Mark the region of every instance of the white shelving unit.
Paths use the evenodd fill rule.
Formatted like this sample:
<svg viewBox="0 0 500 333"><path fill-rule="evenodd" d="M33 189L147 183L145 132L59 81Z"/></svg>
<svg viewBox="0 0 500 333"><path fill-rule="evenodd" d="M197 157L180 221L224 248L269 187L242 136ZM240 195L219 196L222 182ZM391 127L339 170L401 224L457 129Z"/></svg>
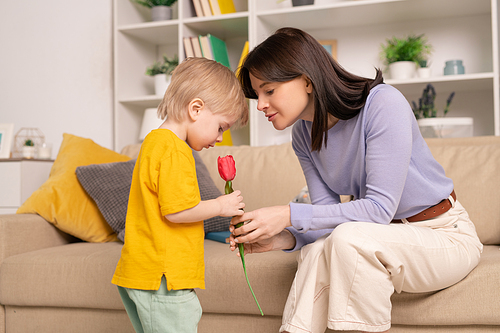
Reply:
<svg viewBox="0 0 500 333"><path fill-rule="evenodd" d="M337 59L343 67L359 75L373 77L376 67L384 68L380 59L380 45L389 37L425 33L435 50L431 58L432 77L427 79L414 79L402 81L391 80L386 73L385 82L401 90L409 101L417 100L427 83L432 83L437 91L437 107L443 109L446 98L453 91L457 92L448 116L470 116L474 118L474 135L500 135L500 90L499 65L498 0L318 0L311 6L292 7L290 0L279 3L274 0L233 0L238 13L200 18L196 17L190 0L180 0L174 8L174 20L151 23L149 11L127 0L114 0L115 24L114 52L115 62L115 149L119 150L125 145L137 142L142 114L145 108L158 106L162 96L153 96L153 80L144 74L146 68L165 53L169 55L178 54L182 61L184 57L182 37L211 33L227 42L232 70L236 68L245 41L249 40L251 50L280 27L291 26L305 30L318 39L337 39ZM277 132L256 108L256 103L251 101L250 125L233 133L235 144L267 145L280 143L290 140L290 131ZM443 76L444 62L453 59L462 59L466 70L466 75Z"/></svg>

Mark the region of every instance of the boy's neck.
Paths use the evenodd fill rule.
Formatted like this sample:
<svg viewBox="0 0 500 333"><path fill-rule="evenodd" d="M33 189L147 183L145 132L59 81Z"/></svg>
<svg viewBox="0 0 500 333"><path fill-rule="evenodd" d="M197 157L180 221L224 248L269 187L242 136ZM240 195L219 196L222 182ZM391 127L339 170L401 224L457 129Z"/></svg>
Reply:
<svg viewBox="0 0 500 333"><path fill-rule="evenodd" d="M159 128L160 129L167 129L171 131L180 139L184 141L186 141L187 135L187 123L186 125L184 121L180 122L173 120L166 119Z"/></svg>

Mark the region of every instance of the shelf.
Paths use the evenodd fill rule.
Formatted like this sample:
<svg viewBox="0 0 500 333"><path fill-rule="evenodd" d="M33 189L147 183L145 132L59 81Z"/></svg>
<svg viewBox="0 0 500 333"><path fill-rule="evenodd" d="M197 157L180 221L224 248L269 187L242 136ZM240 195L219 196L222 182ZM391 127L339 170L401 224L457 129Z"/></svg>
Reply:
<svg viewBox="0 0 500 333"><path fill-rule="evenodd" d="M427 78L418 78L406 80L390 80L392 79L385 80L385 83L394 86L405 95L410 94L416 91L420 92L424 88L426 84L430 83L434 85L437 90L445 92L449 92L454 91L458 92L463 91L476 91L493 90L493 83L494 73L477 73L473 74L456 75L442 76L438 76Z"/></svg>
<svg viewBox="0 0 500 333"><path fill-rule="evenodd" d="M175 36L174 40L176 40L178 32L178 20L172 20L170 21L150 22L130 25L119 27L118 31L128 35L133 36L150 43L160 45L165 44L172 40L172 36Z"/></svg>
<svg viewBox="0 0 500 333"><path fill-rule="evenodd" d="M148 108L151 107L156 107L159 105L163 98L163 96L152 95L148 95L146 96L138 96L130 98L123 98L118 100L119 103L126 105L130 105Z"/></svg>
<svg viewBox="0 0 500 333"><path fill-rule="evenodd" d="M235 13L208 17L200 17L185 19L183 22L186 26L203 34L208 32L222 39L226 39L230 38L248 36L248 12L239 12Z"/></svg>
<svg viewBox="0 0 500 333"><path fill-rule="evenodd" d="M489 0L455 0L452 7L444 1L426 0L368 0L350 1L341 1L329 4L293 7L288 8L257 11L257 17L263 22L273 27L291 26L306 30L326 29L324 27L335 28L357 26L362 26L426 20L439 18L469 16L491 13L491 4Z"/></svg>
<svg viewBox="0 0 500 333"><path fill-rule="evenodd" d="M418 98L428 83L432 83L441 99L453 92L457 93L453 107L457 116L473 116L476 135L500 135L500 66L498 26L498 0L316 0L314 5L293 7L290 0L283 2L272 0L234 0L237 13L197 18L191 1L179 2L174 20L155 22L145 22L150 19L150 12L128 0L113 0L115 11L114 24L115 98L115 148L119 150L128 144L136 142L144 109L157 107L161 102L163 96L148 95L154 92L152 80L144 76L144 70L164 53L177 53L182 61L184 52L183 37L212 34L226 41L232 68L238 63L244 42L249 40L251 50L280 27L290 26L305 30L318 39L338 39L338 58L344 68L358 75L372 77L374 67L381 67L379 56L380 45L387 37L395 34L424 33L431 39L435 49L432 58L432 71L436 76L406 80L385 80L387 84L395 86L410 101ZM275 130L256 109L256 101L250 101L250 126L246 128L241 141L253 145L267 145L290 141L290 129L280 132ZM441 64L450 59L462 59L467 66L467 75L443 76Z"/></svg>

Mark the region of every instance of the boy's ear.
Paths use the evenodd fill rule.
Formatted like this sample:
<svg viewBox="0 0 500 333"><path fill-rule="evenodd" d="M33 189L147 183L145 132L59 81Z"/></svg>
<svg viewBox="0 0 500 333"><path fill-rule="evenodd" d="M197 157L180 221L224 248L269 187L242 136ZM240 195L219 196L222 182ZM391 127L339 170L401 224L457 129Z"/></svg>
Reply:
<svg viewBox="0 0 500 333"><path fill-rule="evenodd" d="M199 98L194 98L188 105L188 109L189 119L192 119L190 120L195 121L198 117L200 112L203 110L204 106L204 101Z"/></svg>

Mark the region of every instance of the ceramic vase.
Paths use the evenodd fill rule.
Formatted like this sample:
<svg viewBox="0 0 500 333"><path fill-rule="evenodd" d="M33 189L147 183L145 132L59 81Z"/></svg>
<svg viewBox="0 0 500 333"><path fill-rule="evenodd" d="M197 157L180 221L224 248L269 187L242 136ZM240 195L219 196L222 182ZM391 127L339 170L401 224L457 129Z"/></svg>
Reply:
<svg viewBox="0 0 500 333"><path fill-rule="evenodd" d="M446 61L444 71L444 75L456 75L465 74L465 68L464 68L462 60L449 60L451 61Z"/></svg>
<svg viewBox="0 0 500 333"><path fill-rule="evenodd" d="M429 78L431 75L431 71L429 67L421 67L417 69L417 76L420 78Z"/></svg>
<svg viewBox="0 0 500 333"><path fill-rule="evenodd" d="M170 20L172 17L172 8L167 6L155 6L151 8L152 20L153 21L157 21Z"/></svg>
<svg viewBox="0 0 500 333"><path fill-rule="evenodd" d="M170 83L171 79L171 75L163 74L158 74L154 76L154 81L155 95L163 97Z"/></svg>
<svg viewBox="0 0 500 333"><path fill-rule="evenodd" d="M391 78L392 79L410 79L414 77L416 72L416 63L409 61L400 61L389 64L389 70Z"/></svg>
<svg viewBox="0 0 500 333"><path fill-rule="evenodd" d="M22 154L23 158L31 159L35 157L35 147L33 146L23 146L22 149Z"/></svg>
<svg viewBox="0 0 500 333"><path fill-rule="evenodd" d="M314 4L314 0L292 0L292 4L294 7L297 6L310 5Z"/></svg>

